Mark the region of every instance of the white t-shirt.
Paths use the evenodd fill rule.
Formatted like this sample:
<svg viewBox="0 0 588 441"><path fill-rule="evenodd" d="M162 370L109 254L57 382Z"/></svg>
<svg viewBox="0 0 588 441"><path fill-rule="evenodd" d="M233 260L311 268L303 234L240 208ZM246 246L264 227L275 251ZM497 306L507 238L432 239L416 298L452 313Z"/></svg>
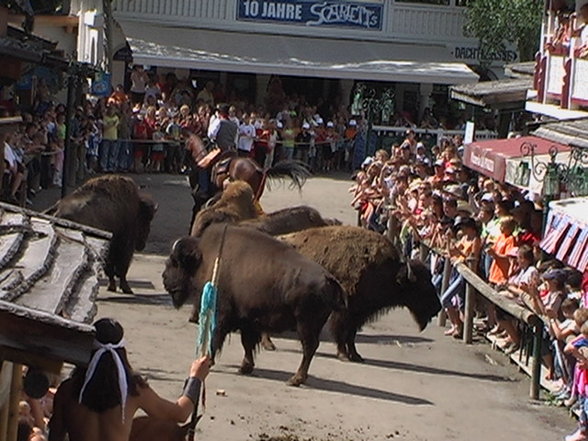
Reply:
<svg viewBox="0 0 588 441"><path fill-rule="evenodd" d="M131 92L140 93L145 93L146 83L148 76L144 71L140 72L136 70L131 73L131 81L132 83Z"/></svg>
<svg viewBox="0 0 588 441"><path fill-rule="evenodd" d="M14 152L9 144L5 142L4 147L4 158L8 163L10 168L12 168L16 167L17 163L17 158L14 153Z"/></svg>
<svg viewBox="0 0 588 441"><path fill-rule="evenodd" d="M537 269L531 265L527 269L518 272L510 278L509 283L518 285L523 284L530 285L533 280L538 280L539 275Z"/></svg>
<svg viewBox="0 0 588 441"><path fill-rule="evenodd" d="M250 152L252 150L253 146L254 139L256 134L256 130L254 126L250 124L242 124L239 128L239 132L238 149L244 151Z"/></svg>

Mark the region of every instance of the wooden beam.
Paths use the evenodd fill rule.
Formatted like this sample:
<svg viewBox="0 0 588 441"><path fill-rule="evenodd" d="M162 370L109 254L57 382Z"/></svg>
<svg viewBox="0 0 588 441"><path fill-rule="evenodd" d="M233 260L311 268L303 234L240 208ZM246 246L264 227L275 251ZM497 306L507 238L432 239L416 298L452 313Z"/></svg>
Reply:
<svg viewBox="0 0 588 441"><path fill-rule="evenodd" d="M81 324L42 312L33 310L6 302L0 301L0 346L13 351L5 351L6 355L15 354L30 353L48 360L63 361L78 365L85 365L88 361L91 353L94 336L94 327L87 325Z"/></svg>
<svg viewBox="0 0 588 441"><path fill-rule="evenodd" d="M108 240L112 239L112 233L108 232L70 221L41 213L0 202L0 208L10 212L17 212L25 214L32 217L36 217L47 220L57 225L65 227L79 230L87 234Z"/></svg>
<svg viewBox="0 0 588 441"><path fill-rule="evenodd" d="M541 319L536 314L524 307L519 305L493 289L482 279L464 264L458 264L456 267L457 271L463 276L465 280L475 288L478 292L500 308L512 315L516 318L523 321L531 326L535 326L541 323Z"/></svg>
<svg viewBox="0 0 588 441"><path fill-rule="evenodd" d="M22 370L23 366L19 364L13 364L13 369L11 383L10 393L9 410L7 436L7 441L16 441L17 437L19 413L19 405L22 388L22 376L23 378Z"/></svg>
<svg viewBox="0 0 588 441"><path fill-rule="evenodd" d="M48 373L59 375L61 372L64 362L48 359L42 355L29 352L20 351L5 347L0 347L0 359L8 360L28 366L38 368Z"/></svg>

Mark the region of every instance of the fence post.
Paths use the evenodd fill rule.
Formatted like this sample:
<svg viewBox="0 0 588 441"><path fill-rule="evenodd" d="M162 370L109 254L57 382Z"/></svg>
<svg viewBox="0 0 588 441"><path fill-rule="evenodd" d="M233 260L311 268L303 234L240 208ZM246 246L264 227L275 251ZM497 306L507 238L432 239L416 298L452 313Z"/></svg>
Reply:
<svg viewBox="0 0 588 441"><path fill-rule="evenodd" d="M540 387L541 365L541 356L542 334L542 324L535 324L533 327L533 354L532 359L531 374L530 397L535 400L539 399Z"/></svg>
<svg viewBox="0 0 588 441"><path fill-rule="evenodd" d="M442 279L441 293L443 293L447 290L449 283L449 279L450 281L452 267L451 266L451 262L449 257L445 257L444 260L443 278ZM445 327L447 318L446 313L444 309L442 309L438 317L438 326Z"/></svg>
<svg viewBox="0 0 588 441"><path fill-rule="evenodd" d="M475 290L473 286L466 281L465 304L464 320L463 337L463 342L467 344L471 344L473 340L473 321L474 317L475 297ZM475 263L478 261L475 259L468 259L467 264L470 269L475 270Z"/></svg>

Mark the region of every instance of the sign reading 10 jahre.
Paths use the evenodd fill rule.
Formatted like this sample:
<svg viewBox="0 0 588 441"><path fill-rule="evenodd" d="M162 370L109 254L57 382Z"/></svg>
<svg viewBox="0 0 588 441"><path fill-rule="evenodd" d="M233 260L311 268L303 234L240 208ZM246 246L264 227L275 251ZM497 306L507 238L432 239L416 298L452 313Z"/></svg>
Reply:
<svg viewBox="0 0 588 441"><path fill-rule="evenodd" d="M290 24L298 24L310 26L347 27L361 28L371 30L382 30L382 4L336 0L325 0L321 1L309 0L270 1L266 0L238 0L237 19L241 20Z"/></svg>

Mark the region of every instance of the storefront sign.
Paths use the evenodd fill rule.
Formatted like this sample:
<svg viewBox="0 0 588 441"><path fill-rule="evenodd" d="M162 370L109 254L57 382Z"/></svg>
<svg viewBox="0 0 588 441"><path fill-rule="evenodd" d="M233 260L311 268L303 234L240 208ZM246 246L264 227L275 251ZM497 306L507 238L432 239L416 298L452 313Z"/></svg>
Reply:
<svg viewBox="0 0 588 441"><path fill-rule="evenodd" d="M452 54L456 60L471 62L481 62L504 63L512 63L518 60L518 55L515 50L508 48L495 52L490 52L484 51L479 47L457 46L452 49Z"/></svg>
<svg viewBox="0 0 588 441"><path fill-rule="evenodd" d="M237 19L238 20L279 23L284 24L297 24L309 26L334 27L350 27L371 30L382 30L383 4L348 1L341 1L327 0L323 1L311 0L270 1L266 0L238 0Z"/></svg>

